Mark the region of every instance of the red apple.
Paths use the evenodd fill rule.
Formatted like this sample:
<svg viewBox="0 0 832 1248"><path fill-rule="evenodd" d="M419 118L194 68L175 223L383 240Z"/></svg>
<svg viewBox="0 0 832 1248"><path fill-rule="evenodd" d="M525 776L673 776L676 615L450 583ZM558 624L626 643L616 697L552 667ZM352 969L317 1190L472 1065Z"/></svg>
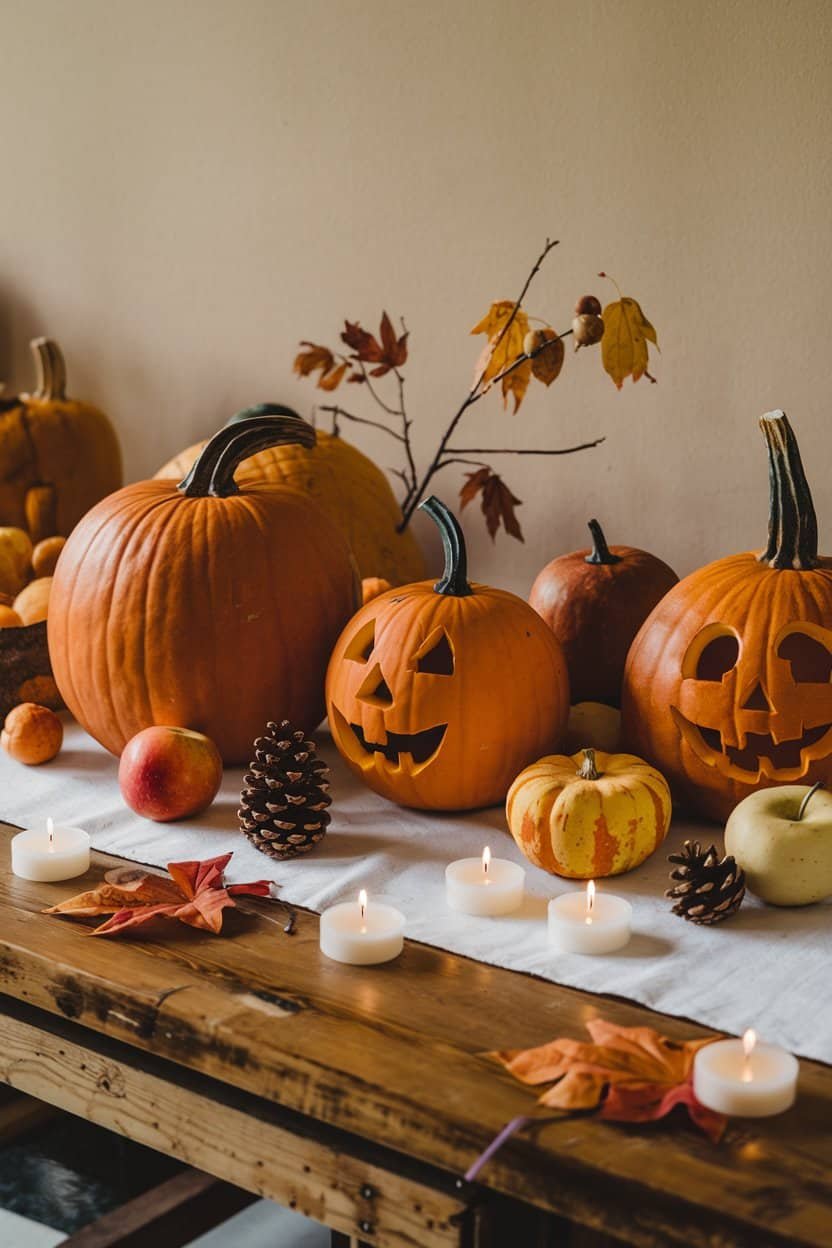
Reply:
<svg viewBox="0 0 832 1248"><path fill-rule="evenodd" d="M125 803L138 814L156 821L171 821L194 815L211 804L219 789L223 772L221 757L213 741L201 733L178 727L152 726L137 733L126 745L121 756L119 768L119 783Z"/></svg>

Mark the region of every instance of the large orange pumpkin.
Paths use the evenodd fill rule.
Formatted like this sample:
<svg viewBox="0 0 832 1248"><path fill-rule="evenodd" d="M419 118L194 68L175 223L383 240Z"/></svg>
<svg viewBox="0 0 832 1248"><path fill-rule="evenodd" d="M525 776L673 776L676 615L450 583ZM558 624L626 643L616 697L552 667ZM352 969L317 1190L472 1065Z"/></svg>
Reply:
<svg viewBox="0 0 832 1248"><path fill-rule="evenodd" d="M737 802L754 790L786 783L832 783L832 560L818 556L816 519L797 444L785 414L773 411L761 420L768 447L771 488L769 539L763 554L746 553L723 558L684 578L656 607L636 637L627 660L623 696L624 736L627 746L653 762L694 809L723 821Z"/></svg>
<svg viewBox="0 0 832 1248"><path fill-rule="evenodd" d="M352 770L375 791L400 804L423 809L470 809L500 802L518 771L560 741L568 714L568 678L561 648L549 629L526 602L509 592L467 582L465 543L456 519L433 497L421 505L440 527L445 553L445 570L440 582L424 581L388 591L366 603L344 630L333 652L327 679L327 706L333 739Z"/></svg>
<svg viewBox="0 0 832 1248"><path fill-rule="evenodd" d="M325 671L332 645L358 603L358 579L347 544L321 510L297 492L265 481L235 484L235 467L249 455L280 442L313 446L315 430L297 418L262 415L240 425L228 425L209 441L183 482L152 480L130 485L99 503L76 527L60 557L54 577L48 625L49 646L55 678L68 707L87 730L116 755L137 731L157 723L199 730L214 740L227 764L248 762L252 742L267 721L284 717L309 730L322 718Z"/></svg>
<svg viewBox="0 0 832 1248"><path fill-rule="evenodd" d="M30 343L40 377L35 393L0 402L0 524L27 528L34 543L56 534L68 535L81 516L101 498L120 487L122 480L121 456L117 437L106 415L91 405L66 397L66 364L57 342L41 337Z"/></svg>
<svg viewBox="0 0 832 1248"><path fill-rule="evenodd" d="M318 430L316 444L312 448L291 444L267 448L242 465L238 477L241 484L255 480L265 480L295 487L316 501L349 541L362 577L381 577L396 585L423 577L426 571L423 553L409 528L399 531L402 515L386 475L374 462L341 437ZM155 475L159 478L180 478L188 472L204 444L200 443L190 447L162 467ZM293 414L290 409L281 408L281 412Z"/></svg>

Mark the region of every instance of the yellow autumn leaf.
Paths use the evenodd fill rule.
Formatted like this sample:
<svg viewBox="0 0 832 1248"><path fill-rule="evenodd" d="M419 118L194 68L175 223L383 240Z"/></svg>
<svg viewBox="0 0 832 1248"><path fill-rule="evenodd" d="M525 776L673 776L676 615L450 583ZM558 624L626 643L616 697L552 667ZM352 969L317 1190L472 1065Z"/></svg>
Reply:
<svg viewBox="0 0 832 1248"><path fill-rule="evenodd" d="M502 373L520 356L524 354L523 345L529 326L528 318L523 309L519 308L507 331L500 336L515 307L513 300L501 300L493 302L488 312L471 330L471 334L487 334L488 341L478 362L476 378L483 374L483 385L487 384ZM518 410L528 387L532 374L531 361L525 361L500 381L504 406L510 393L514 399L514 413Z"/></svg>
<svg viewBox="0 0 832 1248"><path fill-rule="evenodd" d="M644 314L638 302L630 297L624 297L609 304L603 309L604 331L601 343L603 367L620 390L625 378L631 375L635 383L647 372L648 360L648 340L657 346L656 331Z"/></svg>

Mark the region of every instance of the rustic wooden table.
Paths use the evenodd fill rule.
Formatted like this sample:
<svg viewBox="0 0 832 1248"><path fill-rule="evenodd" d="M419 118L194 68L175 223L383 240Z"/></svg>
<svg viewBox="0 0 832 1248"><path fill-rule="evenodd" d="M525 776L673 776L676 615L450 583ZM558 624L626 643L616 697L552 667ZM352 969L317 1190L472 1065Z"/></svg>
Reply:
<svg viewBox="0 0 832 1248"><path fill-rule="evenodd" d="M458 1179L505 1122L531 1108L533 1097L484 1055L494 1048L532 1045L562 1033L584 1038L584 1023L598 1013L626 1025L648 1023L679 1039L704 1029L627 1004L563 988L409 942L399 961L373 969L333 964L318 953L318 916L301 911L293 937L265 918L270 903L244 900L257 913L227 914L227 935L218 938L173 925L163 940L90 940L83 924L40 914L43 908L90 885L119 860L96 853L89 877L65 884L36 884L17 879L7 870L9 829L0 830L0 1081L318 1220L333 1230L333 1242L395 1248L444 1248L487 1245L521 1248L616 1238L639 1245L832 1245L832 1070L802 1062L799 1102L792 1111L775 1119L732 1123L723 1144L714 1146L680 1120L645 1128L602 1124L591 1117L569 1116L511 1140L471 1186Z"/></svg>

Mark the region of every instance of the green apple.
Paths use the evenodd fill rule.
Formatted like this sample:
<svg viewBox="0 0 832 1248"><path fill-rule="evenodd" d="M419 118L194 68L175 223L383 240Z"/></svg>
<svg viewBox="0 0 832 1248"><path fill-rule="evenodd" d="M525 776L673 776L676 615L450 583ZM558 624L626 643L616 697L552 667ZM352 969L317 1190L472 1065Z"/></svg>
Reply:
<svg viewBox="0 0 832 1248"><path fill-rule="evenodd" d="M763 900L773 905L794 906L811 904L832 895L832 793L819 787L807 801L802 816L798 818L802 802L811 791L808 786L788 785L754 792L739 803L728 818L725 831L725 849L745 872L748 889Z"/></svg>

